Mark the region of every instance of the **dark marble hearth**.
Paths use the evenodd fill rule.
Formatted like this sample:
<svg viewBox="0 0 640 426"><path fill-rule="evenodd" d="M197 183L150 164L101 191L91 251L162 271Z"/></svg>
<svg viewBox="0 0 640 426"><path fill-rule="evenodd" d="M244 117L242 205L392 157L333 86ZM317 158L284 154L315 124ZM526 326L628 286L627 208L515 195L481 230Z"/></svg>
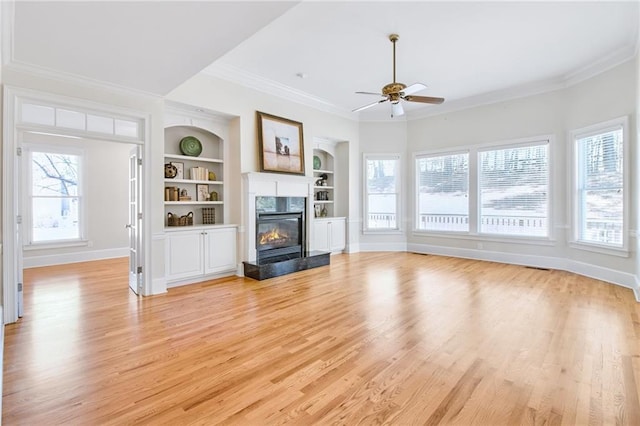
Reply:
<svg viewBox="0 0 640 426"><path fill-rule="evenodd" d="M330 263L330 254L327 252L314 251L310 252L305 252L304 257L288 258L284 256L269 259L268 263L243 262L244 266L244 276L258 280L262 280L288 274L295 272L327 265Z"/></svg>

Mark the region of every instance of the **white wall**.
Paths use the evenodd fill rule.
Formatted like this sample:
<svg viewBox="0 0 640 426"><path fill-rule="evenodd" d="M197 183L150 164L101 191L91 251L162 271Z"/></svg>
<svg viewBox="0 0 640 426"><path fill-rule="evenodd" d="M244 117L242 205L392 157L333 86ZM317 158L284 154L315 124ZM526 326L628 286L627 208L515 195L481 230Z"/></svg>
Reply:
<svg viewBox="0 0 640 426"><path fill-rule="evenodd" d="M84 193L86 200L86 230L87 246L66 247L51 249L29 249L24 252L24 267L42 266L113 257L128 256L128 233L125 226L128 222L128 172L129 153L133 146L128 144L84 139L71 139L39 134L25 133L24 142L30 144L42 144L83 149L84 155Z"/></svg>
<svg viewBox="0 0 640 426"><path fill-rule="evenodd" d="M578 250L568 247L570 219L569 175L570 167L568 133L573 129L623 116L631 118L630 140L632 164L637 164L636 113L636 87L637 75L636 60L632 60L590 79L563 89L538 95L411 121L407 125L407 149L409 153L482 144L542 135L552 135L552 193L553 241L548 245L519 244L466 238L451 238L420 234L407 233L409 249L504 261L573 270L630 286L637 269L635 231L630 240L632 251L627 258ZM631 191L631 229L636 230L638 211L638 185L634 180Z"/></svg>

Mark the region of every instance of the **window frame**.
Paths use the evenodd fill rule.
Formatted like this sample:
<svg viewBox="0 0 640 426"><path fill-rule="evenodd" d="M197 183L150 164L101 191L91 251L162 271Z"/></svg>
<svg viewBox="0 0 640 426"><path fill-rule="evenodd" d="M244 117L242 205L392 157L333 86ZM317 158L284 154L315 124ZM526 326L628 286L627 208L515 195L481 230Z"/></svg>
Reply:
<svg viewBox="0 0 640 426"><path fill-rule="evenodd" d="M554 203L554 190L555 160L554 149L556 149L555 137L552 133L520 138L498 141L462 145L449 149L445 148L414 152L412 155L413 159L413 206L412 227L414 236L431 236L444 238L482 242L488 242L551 246L556 244L555 236ZM479 224L480 218L480 183L479 174L480 152L485 151L536 145L534 144L547 143L548 147L548 184L547 213L548 229L547 236L529 236L486 233L481 233ZM417 159L426 156L439 156L462 153L467 151L469 155L469 232L453 231L418 230L416 219L418 212Z"/></svg>
<svg viewBox="0 0 640 426"><path fill-rule="evenodd" d="M404 228L403 223L402 205L403 193L403 177L401 172L402 166L402 155L399 153L364 153L363 156L363 201L362 230L363 234L401 234ZM368 228L369 200L367 169L369 160L394 160L397 162L396 189L396 228Z"/></svg>
<svg viewBox="0 0 640 426"><path fill-rule="evenodd" d="M629 257L630 211L630 163L629 120L628 115L616 118L570 131L570 156L572 165L571 170L571 229L569 246L573 248L605 254L623 257ZM623 199L622 224L622 244L618 245L595 242L580 239L581 220L580 201L580 175L582 171L579 153L579 140L618 129L622 130L623 157L622 164L623 168L622 177Z"/></svg>
<svg viewBox="0 0 640 426"><path fill-rule="evenodd" d="M511 239L548 240L552 239L553 233L553 214L552 203L553 193L552 139L551 137L542 137L538 138L528 138L506 143L478 147L475 157L476 201L476 224L477 235ZM485 232L481 232L481 222L482 218L481 209L481 190L480 186L481 160L481 156L483 152L522 148L545 145L547 146L547 197L546 201L547 205L547 232L544 236L508 234Z"/></svg>
<svg viewBox="0 0 640 426"><path fill-rule="evenodd" d="M24 227L23 250L30 250L82 246L88 245L87 232L87 198L86 189L87 185L85 168L87 160L85 149L76 147L43 143L28 143L22 144L22 155L24 162L22 184L24 196ZM32 154L36 152L66 155L73 155L78 157L78 186L77 195L72 198L78 198L78 228L79 236L75 238L40 241L33 241L33 226L34 222L33 207L33 182L32 178L33 168Z"/></svg>

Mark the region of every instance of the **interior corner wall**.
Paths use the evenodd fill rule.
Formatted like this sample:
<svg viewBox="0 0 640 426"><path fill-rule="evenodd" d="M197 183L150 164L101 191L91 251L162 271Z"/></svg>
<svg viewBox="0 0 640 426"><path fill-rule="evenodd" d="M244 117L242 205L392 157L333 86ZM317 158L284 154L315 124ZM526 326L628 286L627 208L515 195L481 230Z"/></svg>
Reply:
<svg viewBox="0 0 640 426"><path fill-rule="evenodd" d="M364 188L364 154L401 154L400 168L402 177L400 222L401 232L397 233L363 233L364 223L359 222L360 242L360 251L406 251L406 233L411 227L411 215L406 202L411 198L410 193L411 160L407 153L407 122L403 120L393 120L395 121L361 122L359 127L361 143L360 152L358 156L359 172L358 188ZM364 206L364 195L360 195L359 203Z"/></svg>
<svg viewBox="0 0 640 426"><path fill-rule="evenodd" d="M353 168L357 166L352 159L356 158L359 151L359 135L357 122L343 117L307 106L204 74L198 74L168 94L167 99L212 110L238 117L236 133L240 137L235 142L240 144L229 151L239 158L225 158L225 162L229 161L233 165L239 165L239 170L234 171L234 179L243 173L260 171L259 164L256 111L260 111L303 123L303 136L305 148L305 176L312 176L312 145L315 138L343 141L349 144L350 161L349 170L349 188L357 188ZM232 209L229 222L242 225L246 207L241 196L239 200L240 209ZM358 192L354 191L349 196L349 221L357 219L358 209L353 207L358 201ZM248 255L245 251L239 261L246 260ZM349 241L354 245L358 241Z"/></svg>
<svg viewBox="0 0 640 426"><path fill-rule="evenodd" d="M631 117L631 164L637 164L635 114L637 106L636 91L636 59L567 88L527 97L410 121L407 127L407 151L411 153L470 146L547 135L553 136L550 154L552 159L551 210L554 227L551 231L553 239L550 245L522 244L485 240L480 236L472 238L449 238L432 234L415 234L410 232L407 239L410 249L435 253L571 270L583 267L585 271L595 271L631 287L630 278L636 275L636 246L635 233L631 232L630 242L631 252L628 258L573 249L567 244L570 234L570 147L569 132L577 128L623 116ZM638 188L633 182L631 192L631 218L638 216Z"/></svg>
<svg viewBox="0 0 640 426"><path fill-rule="evenodd" d="M635 162L632 162L632 169L637 171L631 175L634 177L633 184L636 194L636 203L635 201L636 212L635 216L636 244L635 248L636 254L635 280L636 282L636 299L640 302L640 239L638 235L640 232L640 194L640 173L636 172L640 169L640 149L637 144L640 144L640 53L636 51L635 71L636 91L636 141L635 146L636 151ZM637 46L640 46L640 32L638 38ZM639 11L639 21L640 19L640 9Z"/></svg>

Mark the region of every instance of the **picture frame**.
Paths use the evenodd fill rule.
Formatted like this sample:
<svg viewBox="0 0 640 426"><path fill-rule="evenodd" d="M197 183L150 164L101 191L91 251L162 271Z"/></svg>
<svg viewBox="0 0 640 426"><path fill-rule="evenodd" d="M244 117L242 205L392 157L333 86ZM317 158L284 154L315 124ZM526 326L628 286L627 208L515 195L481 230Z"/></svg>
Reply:
<svg viewBox="0 0 640 426"><path fill-rule="evenodd" d="M170 162L170 164L176 167L177 171L177 173L175 179L184 179L184 163L180 162Z"/></svg>
<svg viewBox="0 0 640 426"><path fill-rule="evenodd" d="M303 127L302 123L269 114L263 112L257 111L257 132L260 160L260 171L304 175L305 173Z"/></svg>
<svg viewBox="0 0 640 426"><path fill-rule="evenodd" d="M209 201L209 188L207 184L196 184L196 187L197 201Z"/></svg>

